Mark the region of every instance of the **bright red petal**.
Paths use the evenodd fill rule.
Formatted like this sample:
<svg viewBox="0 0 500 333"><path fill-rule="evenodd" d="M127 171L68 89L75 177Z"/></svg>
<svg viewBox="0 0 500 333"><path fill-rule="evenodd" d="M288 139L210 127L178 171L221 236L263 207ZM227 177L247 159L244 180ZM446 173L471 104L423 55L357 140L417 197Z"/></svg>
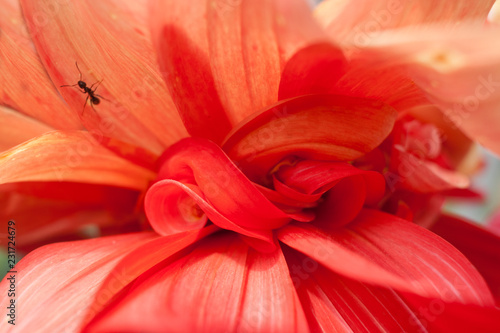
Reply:
<svg viewBox="0 0 500 333"><path fill-rule="evenodd" d="M258 182L262 181L262 177L266 177L269 170L283 158L289 155L302 157L307 159L330 160L352 160L370 151L382 142L392 129L396 115L393 109L378 101L331 95L309 95L284 101L250 119L233 131L223 144L223 148L230 158L235 161L250 179Z"/></svg>
<svg viewBox="0 0 500 333"><path fill-rule="evenodd" d="M0 152L11 148L28 140L43 134L49 131L53 130L53 128L39 121L8 108L0 106Z"/></svg>
<svg viewBox="0 0 500 333"><path fill-rule="evenodd" d="M443 299L451 293L456 297L457 302L485 305L491 305L493 301L492 296L482 278L468 260L454 248L432 233L409 222L388 214L372 210L363 210L354 222L335 232L325 233L309 225L288 226L281 229L278 238L286 244L306 254L332 270L347 277L360 281L424 295Z"/></svg>
<svg viewBox="0 0 500 333"><path fill-rule="evenodd" d="M278 250L271 254L262 254L254 251L233 235L226 234L211 237L201 242L195 250L181 259L164 266L136 281L133 286L102 313L87 329L91 332L103 332L111 330L122 331L126 330L156 332L210 332L233 331L286 332L307 332L308 328L282 253Z"/></svg>
<svg viewBox="0 0 500 333"><path fill-rule="evenodd" d="M119 186L134 189L144 189L155 175L150 171L130 163L118 157L101 146L86 132L51 132L0 154L0 183L6 183L32 181L68 181Z"/></svg>
<svg viewBox="0 0 500 333"><path fill-rule="evenodd" d="M498 301L500 301L500 237L477 225L451 216L441 216L438 221L434 224L430 230L442 237L458 249L470 260L483 276Z"/></svg>
<svg viewBox="0 0 500 333"><path fill-rule="evenodd" d="M86 318L87 307L91 305L95 294L104 280L116 265L125 255L136 247L157 237L152 233L140 233L94 239L76 242L53 244L38 249L26 256L15 266L16 292L16 325L9 325L6 320L0 320L0 331L5 332L55 332L78 331L79 326L90 318ZM11 300L5 292L0 301L1 307L6 309ZM0 284L1 290L9 290L9 273ZM119 290L107 290L111 295Z"/></svg>
<svg viewBox="0 0 500 333"><path fill-rule="evenodd" d="M79 79L79 74L75 64L75 60L82 73L82 80L90 85L103 80L96 93L103 97L101 104L95 106L95 113L89 105L83 110L85 95L76 87L58 88L75 113L82 114L82 122L94 135L115 138L146 148L157 154L161 153L165 147L187 135L181 120L167 90L156 63L156 57L147 27L147 19L145 2L128 1L117 3L111 0L105 0L94 3L90 6L83 2L66 2L62 4L46 0L38 1L22 0L22 7L28 27L42 62L56 86L76 84Z"/></svg>
<svg viewBox="0 0 500 333"><path fill-rule="evenodd" d="M310 94L316 94L329 93L336 82L344 73L346 64L346 60L342 52L338 47L328 43L322 43L320 44L314 44L307 47L294 54L292 58L288 60L282 74L279 89L279 100Z"/></svg>

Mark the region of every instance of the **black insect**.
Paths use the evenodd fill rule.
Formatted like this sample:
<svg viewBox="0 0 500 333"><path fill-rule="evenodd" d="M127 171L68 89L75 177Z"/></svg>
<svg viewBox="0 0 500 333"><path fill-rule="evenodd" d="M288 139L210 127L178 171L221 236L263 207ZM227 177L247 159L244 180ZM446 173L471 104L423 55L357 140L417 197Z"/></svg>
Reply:
<svg viewBox="0 0 500 333"><path fill-rule="evenodd" d="M73 87L78 86L81 90L82 93L87 94L87 97L83 106L82 115L83 113L86 105L89 99L90 99L90 104L95 113L96 111L93 105L97 105L100 104L101 99L105 99L106 100L105 98L97 94L95 94L95 92L103 80L94 83L89 87L87 87L87 83L86 82L82 80L82 74L78 66L77 62L75 62L75 64L80 75L79 82L78 80L77 84L71 85L62 85L59 87ZM94 88L93 88L96 84L98 85Z"/></svg>

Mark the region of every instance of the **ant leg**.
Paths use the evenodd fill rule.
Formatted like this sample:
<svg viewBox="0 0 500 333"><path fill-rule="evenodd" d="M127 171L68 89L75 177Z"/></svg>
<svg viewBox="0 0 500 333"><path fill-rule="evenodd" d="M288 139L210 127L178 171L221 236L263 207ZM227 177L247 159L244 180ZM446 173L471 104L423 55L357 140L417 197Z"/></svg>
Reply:
<svg viewBox="0 0 500 333"><path fill-rule="evenodd" d="M83 116L84 111L88 100L89 100L90 95L88 95L83 106L83 107L81 115Z"/></svg>
<svg viewBox="0 0 500 333"><path fill-rule="evenodd" d="M82 74L78 66L77 61L75 61L75 65L76 65L78 72L79 70L80 77L79 81L82 81Z"/></svg>
<svg viewBox="0 0 500 333"><path fill-rule="evenodd" d="M103 97L103 96L96 94L93 95L109 102L110 102L112 101L108 99Z"/></svg>
<svg viewBox="0 0 500 333"><path fill-rule="evenodd" d="M96 82L94 82L90 87L90 89L94 92L96 91L99 86L103 81L104 79L101 80ZM96 88L94 89L92 89L95 84L97 84Z"/></svg>

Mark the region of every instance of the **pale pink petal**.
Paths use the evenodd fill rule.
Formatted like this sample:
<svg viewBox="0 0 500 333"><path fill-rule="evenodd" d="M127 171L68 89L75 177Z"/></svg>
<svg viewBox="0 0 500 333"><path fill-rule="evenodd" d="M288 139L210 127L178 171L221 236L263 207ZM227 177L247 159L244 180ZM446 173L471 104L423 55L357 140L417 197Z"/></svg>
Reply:
<svg viewBox="0 0 500 333"><path fill-rule="evenodd" d="M82 73L82 80L90 85L103 80L96 93L103 97L100 104L95 106L95 113L89 105L83 110L86 96L76 87L64 87L59 89L75 113L80 115L85 126L95 135L114 138L146 148L157 154L170 144L187 135L186 131L167 90L156 63L156 55L154 51L147 26L146 4L144 2L104 0L89 4L85 2L64 2L21 0L22 8L34 43L45 67L56 86L76 84L80 78L75 61Z"/></svg>
<svg viewBox="0 0 500 333"><path fill-rule="evenodd" d="M460 129L471 138L497 153L500 153L499 132L493 124L500 123L500 115L497 111L500 106L500 43L498 37L500 28L470 24L455 28L452 34L440 26L430 26L418 29L403 29L399 31L381 33L377 38L372 38L366 48L360 48L353 44L353 57L363 64L364 72L369 72L369 68L383 63L387 72L398 70L400 78L407 84L412 82L425 94L425 98L439 107L448 123ZM393 86L398 89L395 81ZM386 90L391 87L386 85Z"/></svg>
<svg viewBox="0 0 500 333"><path fill-rule="evenodd" d="M25 23L19 2L15 0L4 0L2 4L2 9L0 13L0 29L1 33L0 44L0 62L2 66L0 73L0 98L1 104L9 106L42 122L57 129L78 129L82 127L77 115L64 103L47 74L34 48L32 40Z"/></svg>
<svg viewBox="0 0 500 333"><path fill-rule="evenodd" d="M100 145L86 132L58 132L54 131L31 140L4 152L0 155L0 183L5 183L33 181L67 181L100 184L111 185L141 190L145 188L154 177L154 173L118 157Z"/></svg>
<svg viewBox="0 0 500 333"><path fill-rule="evenodd" d="M18 112L0 105L0 151L6 150L16 145L52 130L54 129L44 123Z"/></svg>
<svg viewBox="0 0 500 333"><path fill-rule="evenodd" d="M329 34L338 41L348 37L362 39L368 39L378 35L380 31L425 23L445 22L452 27L463 21L474 19L485 21L495 0L480 0L476 1L462 0L451 1L445 0L396 1L392 0L364 0L352 1L326 0L315 9L318 18L326 28Z"/></svg>

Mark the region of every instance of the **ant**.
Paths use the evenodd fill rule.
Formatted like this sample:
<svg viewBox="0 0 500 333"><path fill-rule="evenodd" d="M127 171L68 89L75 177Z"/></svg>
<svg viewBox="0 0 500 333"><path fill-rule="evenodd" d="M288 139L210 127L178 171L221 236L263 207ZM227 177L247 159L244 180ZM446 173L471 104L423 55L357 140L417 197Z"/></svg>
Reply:
<svg viewBox="0 0 500 333"><path fill-rule="evenodd" d="M82 74L80 70L76 61L75 60L75 64L80 75L79 82L78 80L77 84L71 85L62 85L59 87L71 87L78 86L78 87L83 90L81 92L88 95L83 106L83 108L82 115L83 113L88 100L90 99L90 104L95 113L96 111L93 105L97 105L100 104L100 98L107 100L105 98L99 95L95 94L95 92L103 80L94 83L89 87L87 87L86 81L82 81ZM97 86L93 89L94 85L96 85L97 83Z"/></svg>

